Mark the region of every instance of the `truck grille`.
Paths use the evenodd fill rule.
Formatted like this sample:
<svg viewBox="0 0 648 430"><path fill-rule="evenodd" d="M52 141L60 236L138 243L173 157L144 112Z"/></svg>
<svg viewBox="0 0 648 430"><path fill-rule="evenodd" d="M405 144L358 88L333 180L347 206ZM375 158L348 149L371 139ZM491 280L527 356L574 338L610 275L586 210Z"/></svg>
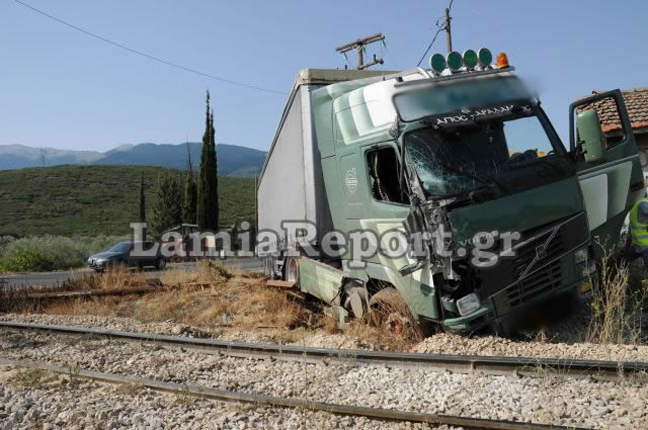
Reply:
<svg viewBox="0 0 648 430"><path fill-rule="evenodd" d="M511 309L530 301L547 293L556 288L560 288L562 277L561 262L557 259L542 269L526 277L522 280L506 288L492 297L498 315L502 315L506 313Z"/></svg>
<svg viewBox="0 0 648 430"><path fill-rule="evenodd" d="M538 258L537 248L544 245L552 231L537 237L517 251L513 266L513 272L517 279L522 276L527 270L527 275L543 266L546 262L551 261L563 254L568 250L565 246L565 232L559 230L547 245L544 250L544 254Z"/></svg>
<svg viewBox="0 0 648 430"><path fill-rule="evenodd" d="M560 257L580 246L586 242L589 235L589 231L585 214L582 213L557 223L543 226L523 232L522 241L515 251L515 256L501 260L498 264L491 268L481 269L478 272L481 296L485 298L489 297L493 300L497 314L502 315L512 309L559 287L569 281L568 277L571 272ZM552 235L551 241L547 242Z"/></svg>

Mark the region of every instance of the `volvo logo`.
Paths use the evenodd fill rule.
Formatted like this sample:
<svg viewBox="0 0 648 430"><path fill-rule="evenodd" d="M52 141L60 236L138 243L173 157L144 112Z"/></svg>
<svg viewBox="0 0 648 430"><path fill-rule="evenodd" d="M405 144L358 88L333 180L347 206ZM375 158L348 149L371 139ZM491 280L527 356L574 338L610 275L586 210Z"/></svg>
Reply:
<svg viewBox="0 0 648 430"><path fill-rule="evenodd" d="M537 262L547 257L547 248L558 232L561 227L557 225L548 237L543 244L540 245L535 248L535 256L533 259L525 269L520 276L520 280L526 277Z"/></svg>
<svg viewBox="0 0 648 430"><path fill-rule="evenodd" d="M537 260L539 260L545 258L546 256L547 245L545 244L543 244L535 248L536 256Z"/></svg>

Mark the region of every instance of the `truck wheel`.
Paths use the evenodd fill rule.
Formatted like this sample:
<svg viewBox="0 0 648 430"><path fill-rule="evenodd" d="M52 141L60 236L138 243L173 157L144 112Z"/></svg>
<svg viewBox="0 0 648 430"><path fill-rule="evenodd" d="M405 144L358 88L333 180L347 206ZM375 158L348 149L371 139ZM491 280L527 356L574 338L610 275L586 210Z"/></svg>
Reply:
<svg viewBox="0 0 648 430"><path fill-rule="evenodd" d="M163 258L158 258L156 261L155 266L158 271L164 270L166 266L166 260Z"/></svg>
<svg viewBox="0 0 648 430"><path fill-rule="evenodd" d="M287 258L284 263L284 280L291 282L294 282L296 286L299 285L299 267L298 260L294 258Z"/></svg>
<svg viewBox="0 0 648 430"><path fill-rule="evenodd" d="M378 291L369 299L370 321L375 327L384 327L395 335L406 337L416 336L418 332L414 318L407 304L400 293L395 288L389 287Z"/></svg>

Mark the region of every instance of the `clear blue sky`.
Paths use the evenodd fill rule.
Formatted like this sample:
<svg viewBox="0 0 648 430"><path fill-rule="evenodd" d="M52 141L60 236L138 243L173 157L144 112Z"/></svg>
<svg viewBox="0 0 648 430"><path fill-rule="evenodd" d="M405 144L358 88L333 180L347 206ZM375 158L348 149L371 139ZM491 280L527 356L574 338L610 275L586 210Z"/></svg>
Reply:
<svg viewBox="0 0 648 430"><path fill-rule="evenodd" d="M202 139L205 89L210 88L216 115L217 141L267 150L285 102L286 97L233 86L183 72L107 45L37 14L11 0L0 0L0 144L19 144L70 149L107 150L121 144L146 142L171 143ZM344 65L343 59L333 50L337 45L380 31L387 36L386 69L414 67L436 30L435 24L448 1L291 1L125 0L67 1L24 0L37 8L110 39L158 57L228 79L288 92L298 69L310 67L336 68ZM456 50L486 46L495 52L506 51L512 64L537 89L545 107L562 136L566 135L568 103L594 89L628 88L648 85L648 54L648 4L645 0L623 1L513 1L454 0L453 11L453 42ZM445 38L439 37L432 52L445 50ZM382 52L378 44L369 54Z"/></svg>

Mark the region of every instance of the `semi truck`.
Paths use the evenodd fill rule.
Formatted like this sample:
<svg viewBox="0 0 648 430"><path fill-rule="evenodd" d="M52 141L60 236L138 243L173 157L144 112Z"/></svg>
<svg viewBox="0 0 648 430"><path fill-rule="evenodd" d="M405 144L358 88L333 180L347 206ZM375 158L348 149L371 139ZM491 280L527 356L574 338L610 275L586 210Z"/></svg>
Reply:
<svg viewBox="0 0 648 430"><path fill-rule="evenodd" d="M282 280L331 305L340 316L371 317L374 322L398 329L410 319L439 326L448 331L465 332L488 326L501 331L518 316L547 299L567 292L585 297L599 286L599 266L607 244L616 244L628 209L644 194L642 169L623 99L618 89L575 101L569 108L570 122L569 146L564 145L533 90L518 76L504 53L497 55L495 65L490 50L484 49L431 56L430 67L397 72L314 69L300 70L287 102L257 184L258 222L257 252L268 276ZM603 101L612 100L625 133L612 140L604 136L596 108Z"/></svg>

